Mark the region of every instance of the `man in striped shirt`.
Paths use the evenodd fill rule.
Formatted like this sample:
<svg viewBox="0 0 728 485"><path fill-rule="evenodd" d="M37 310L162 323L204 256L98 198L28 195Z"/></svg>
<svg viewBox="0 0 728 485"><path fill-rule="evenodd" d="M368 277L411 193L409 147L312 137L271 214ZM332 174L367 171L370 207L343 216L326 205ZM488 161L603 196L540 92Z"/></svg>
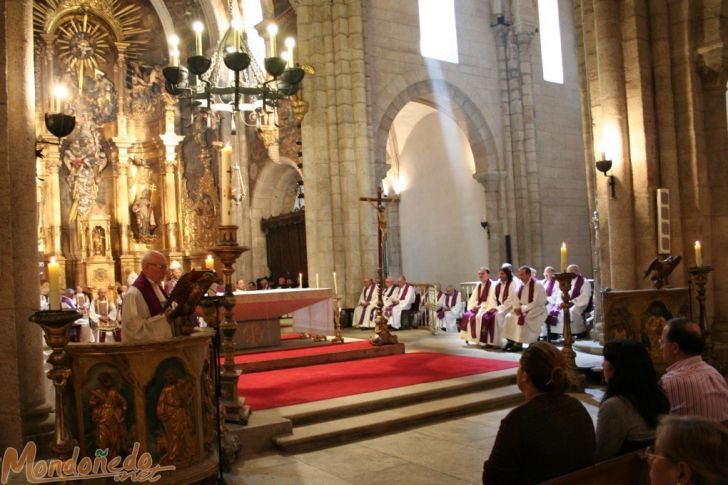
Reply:
<svg viewBox="0 0 728 485"><path fill-rule="evenodd" d="M704 362L701 356L705 346L704 338L698 325L684 318L674 318L664 326L660 343L663 357L668 367L660 382L668 397L672 414L700 416L728 424L728 386L725 379L715 368Z"/></svg>

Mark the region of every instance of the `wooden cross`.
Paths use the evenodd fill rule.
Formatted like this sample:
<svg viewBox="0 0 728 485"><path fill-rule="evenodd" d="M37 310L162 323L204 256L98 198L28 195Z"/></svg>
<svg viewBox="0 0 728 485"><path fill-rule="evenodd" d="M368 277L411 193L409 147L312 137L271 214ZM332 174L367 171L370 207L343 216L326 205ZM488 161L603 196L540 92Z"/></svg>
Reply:
<svg viewBox="0 0 728 485"><path fill-rule="evenodd" d="M377 197L361 197L359 201L370 202L377 211L378 215L378 261L377 278L378 290L377 313L375 320L375 329L376 335L371 339L372 343L379 345L390 343L397 343L397 337L389 333L387 327L387 321L383 311L383 288L384 284L383 280L384 246L387 230L386 208L388 203L397 202L400 200L398 196L390 197L384 195L381 186L377 188Z"/></svg>

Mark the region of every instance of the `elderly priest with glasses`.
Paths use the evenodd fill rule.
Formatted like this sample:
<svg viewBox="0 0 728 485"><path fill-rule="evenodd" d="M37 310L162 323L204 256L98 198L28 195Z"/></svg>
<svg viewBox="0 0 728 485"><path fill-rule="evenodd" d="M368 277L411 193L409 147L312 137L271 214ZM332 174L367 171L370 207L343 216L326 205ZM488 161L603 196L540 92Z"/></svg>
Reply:
<svg viewBox="0 0 728 485"><path fill-rule="evenodd" d="M164 309L168 296L161 286L168 269L167 259L163 254L157 251L147 251L142 258L142 272L127 291L122 316L122 322L123 342L128 343L139 343L164 340L172 338L172 328L167 318L172 311L171 308Z"/></svg>

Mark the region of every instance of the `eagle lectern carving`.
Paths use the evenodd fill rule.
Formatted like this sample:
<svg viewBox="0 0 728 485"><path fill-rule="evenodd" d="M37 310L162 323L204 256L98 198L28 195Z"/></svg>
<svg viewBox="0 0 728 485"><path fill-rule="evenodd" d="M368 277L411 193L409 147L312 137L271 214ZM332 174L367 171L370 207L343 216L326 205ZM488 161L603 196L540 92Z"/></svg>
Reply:
<svg viewBox="0 0 728 485"><path fill-rule="evenodd" d="M645 272L643 279L645 279L652 272L651 279L656 289L661 289L667 282L668 277L681 261L683 257L670 255L663 257L658 255L658 256L654 258Z"/></svg>

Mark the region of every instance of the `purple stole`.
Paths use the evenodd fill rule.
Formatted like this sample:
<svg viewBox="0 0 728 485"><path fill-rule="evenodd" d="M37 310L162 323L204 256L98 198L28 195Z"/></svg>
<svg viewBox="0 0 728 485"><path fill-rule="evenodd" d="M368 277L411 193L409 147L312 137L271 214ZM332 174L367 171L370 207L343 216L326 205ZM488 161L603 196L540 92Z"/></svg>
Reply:
<svg viewBox="0 0 728 485"><path fill-rule="evenodd" d="M509 292L512 281L508 280L510 281L507 281L503 292L503 299L501 300L500 296L500 292L502 284L501 280L497 284L495 289L496 295L496 300L499 305L502 304L509 295Z"/></svg>
<svg viewBox="0 0 728 485"><path fill-rule="evenodd" d="M463 315L461 322L461 330L466 331L470 326L471 337L476 338L476 323L475 319L478 309L474 312L469 308ZM477 303L479 307L487 298L492 283L489 279L484 286L482 282L478 284L478 299ZM453 299L453 304L457 300ZM455 296L458 294L456 289ZM481 333L481 340L482 338L482 331Z"/></svg>
<svg viewBox="0 0 728 485"><path fill-rule="evenodd" d="M73 299L69 298L66 296L62 296L61 299L61 303L65 303L70 309L77 309L77 305L75 301Z"/></svg>
<svg viewBox="0 0 728 485"><path fill-rule="evenodd" d="M383 294L383 299L385 296L390 298L397 287L398 286L394 285L392 287L387 289ZM392 309L393 305L388 305L384 310L385 315L390 317L392 313Z"/></svg>
<svg viewBox="0 0 728 485"><path fill-rule="evenodd" d="M533 301L534 293L534 288L535 284L533 278L529 283L528 303L531 303ZM526 312L521 312L517 322L519 326L523 326L525 324ZM519 288L518 293L519 303L525 285Z"/></svg>
<svg viewBox="0 0 728 485"><path fill-rule="evenodd" d="M582 275L578 275L574 284L574 286L571 293L570 299L574 299L580 295L582 286L583 286L585 279Z"/></svg>
<svg viewBox="0 0 728 485"><path fill-rule="evenodd" d="M545 288L545 290L547 297L550 297L552 295L554 286L556 281L555 278L549 281Z"/></svg>
<svg viewBox="0 0 728 485"><path fill-rule="evenodd" d="M370 304L374 289L376 285L373 284L368 287L368 293L365 289L364 295L364 299L368 303L363 307L364 309ZM361 325L363 321L364 317L365 311L362 311L358 324Z"/></svg>
<svg viewBox="0 0 728 485"><path fill-rule="evenodd" d="M136 287L141 293L148 307L151 317L156 316L163 313L163 308L151 284L142 273L135 281L132 286ZM165 296L164 290L160 286L160 289Z"/></svg>
<svg viewBox="0 0 728 485"><path fill-rule="evenodd" d="M450 303L450 295L446 295L445 301L445 305L451 308L455 304L457 297L459 291L455 290L452 296L452 303ZM444 308L437 309L437 316L439 319L443 319L445 314ZM439 301L440 296L442 295L442 291L438 291L436 297L436 301Z"/></svg>

